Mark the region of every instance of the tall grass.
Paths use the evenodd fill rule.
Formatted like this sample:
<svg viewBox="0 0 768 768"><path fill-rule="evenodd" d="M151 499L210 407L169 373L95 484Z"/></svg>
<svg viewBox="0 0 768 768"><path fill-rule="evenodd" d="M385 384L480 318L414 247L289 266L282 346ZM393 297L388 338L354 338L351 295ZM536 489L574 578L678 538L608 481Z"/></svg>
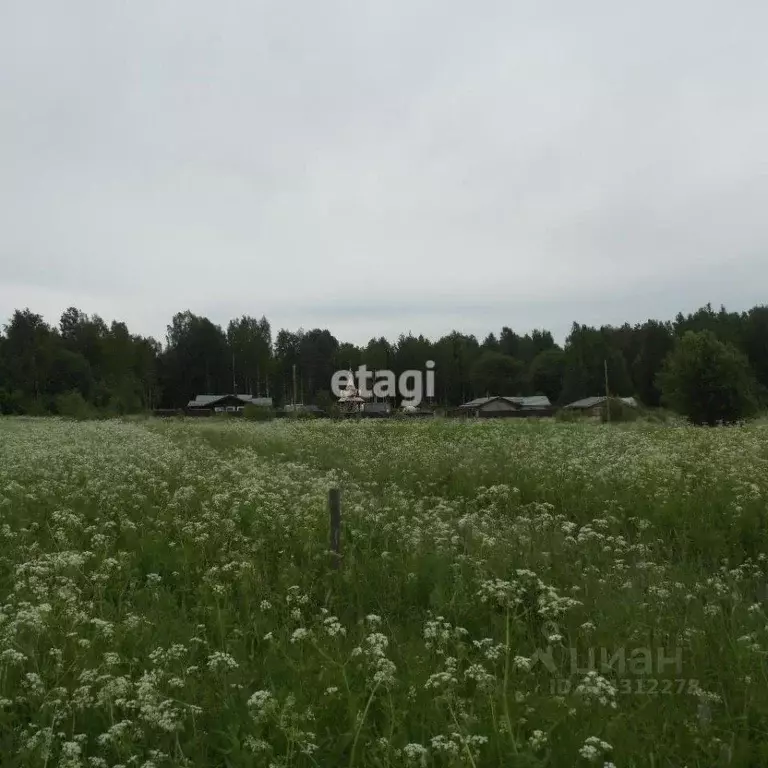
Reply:
<svg viewBox="0 0 768 768"><path fill-rule="evenodd" d="M3 765L34 766L589 766L768 765L766 669L766 495L768 487L768 434L763 427L711 431L659 426L538 423L373 423L198 421L124 423L7 419L0 422L0 746ZM343 489L342 569L329 568L327 490Z"/></svg>

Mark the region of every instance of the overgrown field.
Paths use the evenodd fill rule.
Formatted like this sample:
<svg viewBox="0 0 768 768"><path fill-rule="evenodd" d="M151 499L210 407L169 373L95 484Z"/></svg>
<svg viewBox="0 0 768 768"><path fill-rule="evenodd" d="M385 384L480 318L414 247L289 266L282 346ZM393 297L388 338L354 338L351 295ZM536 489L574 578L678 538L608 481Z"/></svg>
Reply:
<svg viewBox="0 0 768 768"><path fill-rule="evenodd" d="M768 428L721 429L540 423L267 423L208 420L138 423L0 419L0 766L147 768L167 766L498 766L508 768L601 765L670 767L768 766L768 504ZM327 495L330 487L343 490L342 567L330 567Z"/></svg>

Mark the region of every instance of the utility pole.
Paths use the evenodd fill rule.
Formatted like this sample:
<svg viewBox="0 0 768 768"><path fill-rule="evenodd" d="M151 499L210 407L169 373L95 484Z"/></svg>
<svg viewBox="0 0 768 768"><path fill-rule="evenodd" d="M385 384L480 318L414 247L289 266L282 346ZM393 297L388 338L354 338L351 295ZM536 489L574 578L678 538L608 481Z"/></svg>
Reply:
<svg viewBox="0 0 768 768"><path fill-rule="evenodd" d="M611 424L610 423L610 404L609 395L608 378L608 374L607 359L604 359L604 371L605 383L606 405L606 415L607 423Z"/></svg>
<svg viewBox="0 0 768 768"><path fill-rule="evenodd" d="M237 395L236 388L235 365L235 355L233 350L232 357L232 374L233 390L233 394Z"/></svg>
<svg viewBox="0 0 768 768"><path fill-rule="evenodd" d="M296 403L296 366L294 363L292 368L293 374L293 404L295 407Z"/></svg>

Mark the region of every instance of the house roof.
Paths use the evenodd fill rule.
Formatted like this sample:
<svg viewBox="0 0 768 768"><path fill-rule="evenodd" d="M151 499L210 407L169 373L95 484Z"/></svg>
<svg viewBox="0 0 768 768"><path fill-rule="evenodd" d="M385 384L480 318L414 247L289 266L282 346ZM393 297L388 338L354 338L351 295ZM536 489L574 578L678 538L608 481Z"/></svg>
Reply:
<svg viewBox="0 0 768 768"><path fill-rule="evenodd" d="M268 407L271 407L273 403L272 398L266 397L253 397L249 395L238 395L226 394L220 395L206 394L204 395L199 395L193 400L188 402L188 407L193 408L198 407L208 407L213 406L220 401L229 398L235 398L239 400L244 404L250 404Z"/></svg>
<svg viewBox="0 0 768 768"><path fill-rule="evenodd" d="M549 400L545 395L525 396L527 397L517 396L512 397L504 396L497 396L477 398L458 407L467 409L474 408L479 408L493 401L499 400L503 400L520 407L528 409L545 408L552 406Z"/></svg>
<svg viewBox="0 0 768 768"><path fill-rule="evenodd" d="M588 409L601 404L605 401L605 396L596 396L594 397L589 397L578 400L564 406L565 408Z"/></svg>
<svg viewBox="0 0 768 768"><path fill-rule="evenodd" d="M551 406L551 403L548 397L544 395L534 395L520 398L522 407L527 408L547 408Z"/></svg>
<svg viewBox="0 0 768 768"><path fill-rule="evenodd" d="M461 408L471 408L478 407L499 398L495 396L493 397L487 397L477 398L473 400L459 406Z"/></svg>
<svg viewBox="0 0 768 768"><path fill-rule="evenodd" d="M584 398L564 406L565 408L582 409L589 409L602 404L606 401L606 396L594 396L592 397ZM634 397L620 397L619 400L625 404L632 407L637 407L637 402Z"/></svg>

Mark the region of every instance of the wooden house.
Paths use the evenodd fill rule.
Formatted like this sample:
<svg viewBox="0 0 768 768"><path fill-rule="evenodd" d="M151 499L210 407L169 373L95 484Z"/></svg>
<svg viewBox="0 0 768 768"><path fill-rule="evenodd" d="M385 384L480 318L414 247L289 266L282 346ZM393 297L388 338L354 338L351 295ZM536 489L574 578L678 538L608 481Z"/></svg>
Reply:
<svg viewBox="0 0 768 768"><path fill-rule="evenodd" d="M538 417L551 416L554 411L548 397L541 395L524 397L518 396L514 397L498 396L478 398L459 406L457 414L478 418L519 417Z"/></svg>
<svg viewBox="0 0 768 768"><path fill-rule="evenodd" d="M187 412L191 415L210 415L214 413L239 413L243 411L246 405L253 405L268 408L272 408L273 402L272 397L253 397L249 395L242 395L227 394L223 395L199 395L187 404Z"/></svg>
<svg viewBox="0 0 768 768"><path fill-rule="evenodd" d="M600 417L605 407L606 400L606 396L595 396L581 399L564 406L564 409L580 412L590 416ZM634 397L611 398L617 400L623 404L632 408L637 408L638 404Z"/></svg>

